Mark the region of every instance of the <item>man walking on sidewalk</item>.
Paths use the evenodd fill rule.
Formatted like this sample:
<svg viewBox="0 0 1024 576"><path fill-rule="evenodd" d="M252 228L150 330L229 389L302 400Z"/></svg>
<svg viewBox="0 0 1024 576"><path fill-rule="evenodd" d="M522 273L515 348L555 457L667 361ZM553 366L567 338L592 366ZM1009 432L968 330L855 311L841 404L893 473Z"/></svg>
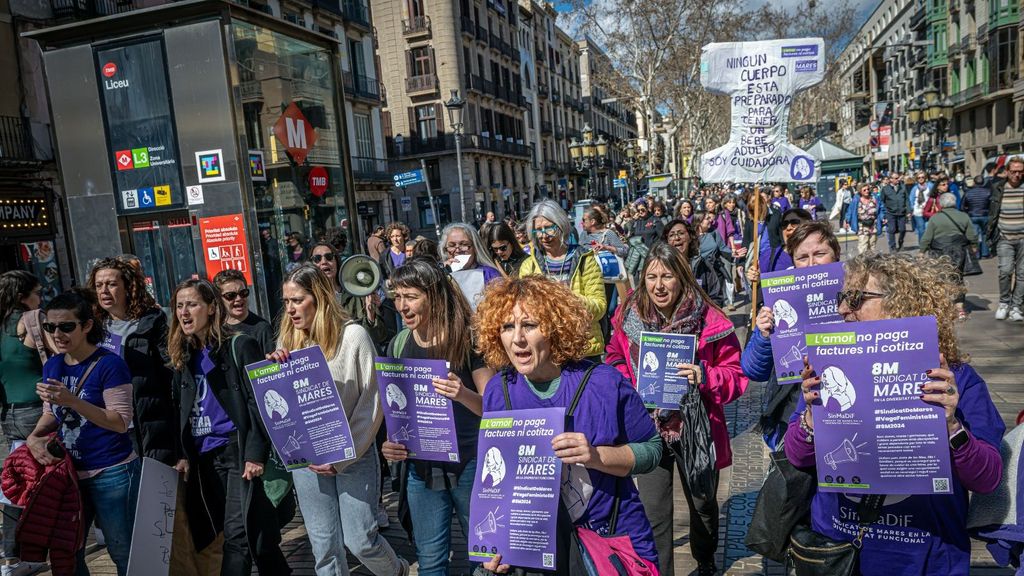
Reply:
<svg viewBox="0 0 1024 576"><path fill-rule="evenodd" d="M907 222L908 200L908 190L898 175L893 174L883 184L881 190L881 199L884 206L886 217L883 223L886 227L888 236L889 252L894 253L903 249Z"/></svg>
<svg viewBox="0 0 1024 576"><path fill-rule="evenodd" d="M1024 321L1024 313L1021 308L1024 304L1024 157L1015 156L1007 161L1007 179L1003 181L996 180L992 184L992 192L989 205L988 239L991 245L995 244L998 263L1000 298L995 317L998 320Z"/></svg>
<svg viewBox="0 0 1024 576"><path fill-rule="evenodd" d="M972 179L973 186L967 189L962 198L962 211L968 214L979 238L979 258L987 258L991 255L986 236L989 218L989 207L992 190L984 185L985 178L979 174Z"/></svg>

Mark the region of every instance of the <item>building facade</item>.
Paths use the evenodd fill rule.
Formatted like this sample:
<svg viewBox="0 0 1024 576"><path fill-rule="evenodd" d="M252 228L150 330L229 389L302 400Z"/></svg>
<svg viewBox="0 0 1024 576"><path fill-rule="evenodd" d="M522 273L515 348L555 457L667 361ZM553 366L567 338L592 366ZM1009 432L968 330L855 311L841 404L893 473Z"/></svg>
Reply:
<svg viewBox="0 0 1024 576"><path fill-rule="evenodd" d="M430 196L435 192L437 219L443 222L466 220L472 222L490 210L501 216L512 212L528 194L531 150L526 144L526 102L522 95L518 35L519 7L504 0L372 0L380 40L377 49L388 98L385 119L392 169L405 170L424 167L431 194L421 184L395 192L396 214L412 228L427 233L435 228ZM461 133L461 173L456 152L456 135L444 104L454 91L465 100Z"/></svg>

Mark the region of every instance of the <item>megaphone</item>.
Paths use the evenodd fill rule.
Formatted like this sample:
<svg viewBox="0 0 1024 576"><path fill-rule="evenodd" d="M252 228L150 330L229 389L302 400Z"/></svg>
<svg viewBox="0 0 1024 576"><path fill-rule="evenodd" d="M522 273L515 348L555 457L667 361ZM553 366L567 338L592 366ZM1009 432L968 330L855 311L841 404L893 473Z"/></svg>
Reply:
<svg viewBox="0 0 1024 576"><path fill-rule="evenodd" d="M840 445L824 456L825 463L830 466L833 471L837 470L837 465L849 462L856 463L859 455L857 448L850 439L844 439Z"/></svg>
<svg viewBox="0 0 1024 576"><path fill-rule="evenodd" d="M369 295L376 291L380 284L382 275L379 265L367 255L357 254L348 258L343 262L339 271L339 280L343 289L354 296L360 297Z"/></svg>

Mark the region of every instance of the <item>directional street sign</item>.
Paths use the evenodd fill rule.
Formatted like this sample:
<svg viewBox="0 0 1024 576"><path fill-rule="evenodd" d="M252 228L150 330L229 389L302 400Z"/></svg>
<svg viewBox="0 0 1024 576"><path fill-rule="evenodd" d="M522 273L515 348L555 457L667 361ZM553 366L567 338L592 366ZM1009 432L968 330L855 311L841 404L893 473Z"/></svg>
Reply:
<svg viewBox="0 0 1024 576"><path fill-rule="evenodd" d="M406 187L410 185L425 182L422 170L419 169L393 175L394 183L396 187Z"/></svg>
<svg viewBox="0 0 1024 576"><path fill-rule="evenodd" d="M627 188L627 182L625 178L617 178L613 180L613 187L616 188Z"/></svg>

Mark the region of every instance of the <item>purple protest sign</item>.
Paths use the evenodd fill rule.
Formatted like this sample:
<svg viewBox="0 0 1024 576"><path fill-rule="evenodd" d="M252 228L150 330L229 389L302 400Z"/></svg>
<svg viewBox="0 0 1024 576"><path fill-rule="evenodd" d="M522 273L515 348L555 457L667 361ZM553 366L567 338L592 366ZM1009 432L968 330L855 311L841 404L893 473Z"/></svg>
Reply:
<svg viewBox="0 0 1024 576"><path fill-rule="evenodd" d="M814 423L818 489L824 492L882 494L947 494L952 492L949 442L944 410L921 399L921 386L930 381L926 371L939 366L937 325L934 317L910 318L808 326L805 334L809 361L821 379L820 400L811 407Z"/></svg>
<svg viewBox="0 0 1024 576"><path fill-rule="evenodd" d="M442 360L421 360L381 357L376 357L375 368L389 440L404 445L412 459L448 462L459 462L458 446L452 406L452 401L436 392L432 384L432 378L447 378L448 364Z"/></svg>
<svg viewBox="0 0 1024 576"><path fill-rule="evenodd" d="M807 351L804 341L805 326L843 321L837 310L837 296L844 282L844 270L842 262L804 268L762 274L760 282L764 298L764 306L771 308L774 314L775 328L771 336L772 349L778 384L783 385L802 382L800 374L803 367L803 358Z"/></svg>
<svg viewBox="0 0 1024 576"><path fill-rule="evenodd" d="M677 365L681 363L693 364L697 346L696 336L691 334L680 334L649 332L642 332L640 337L639 354L639 364L636 368L636 387L647 407L679 410L680 401L689 389L689 382L686 377L678 375Z"/></svg>
<svg viewBox="0 0 1024 576"><path fill-rule="evenodd" d="M106 331L104 339L98 344L98 347L104 348L120 356L121 352L123 337L119 334L114 333L110 331Z"/></svg>
<svg viewBox="0 0 1024 576"><path fill-rule="evenodd" d="M556 529L563 463L554 455L550 440L564 431L565 408L548 408L487 412L481 420L477 456L477 470L471 502L468 542L470 560L485 562L500 554L501 562L521 567L551 570L555 568Z"/></svg>
<svg viewBox="0 0 1024 576"><path fill-rule="evenodd" d="M288 471L304 468L312 464L323 465L354 459L356 455L348 420L324 354L318 345L291 352L288 362L262 361L245 366L252 385L260 415L276 450Z"/></svg>

